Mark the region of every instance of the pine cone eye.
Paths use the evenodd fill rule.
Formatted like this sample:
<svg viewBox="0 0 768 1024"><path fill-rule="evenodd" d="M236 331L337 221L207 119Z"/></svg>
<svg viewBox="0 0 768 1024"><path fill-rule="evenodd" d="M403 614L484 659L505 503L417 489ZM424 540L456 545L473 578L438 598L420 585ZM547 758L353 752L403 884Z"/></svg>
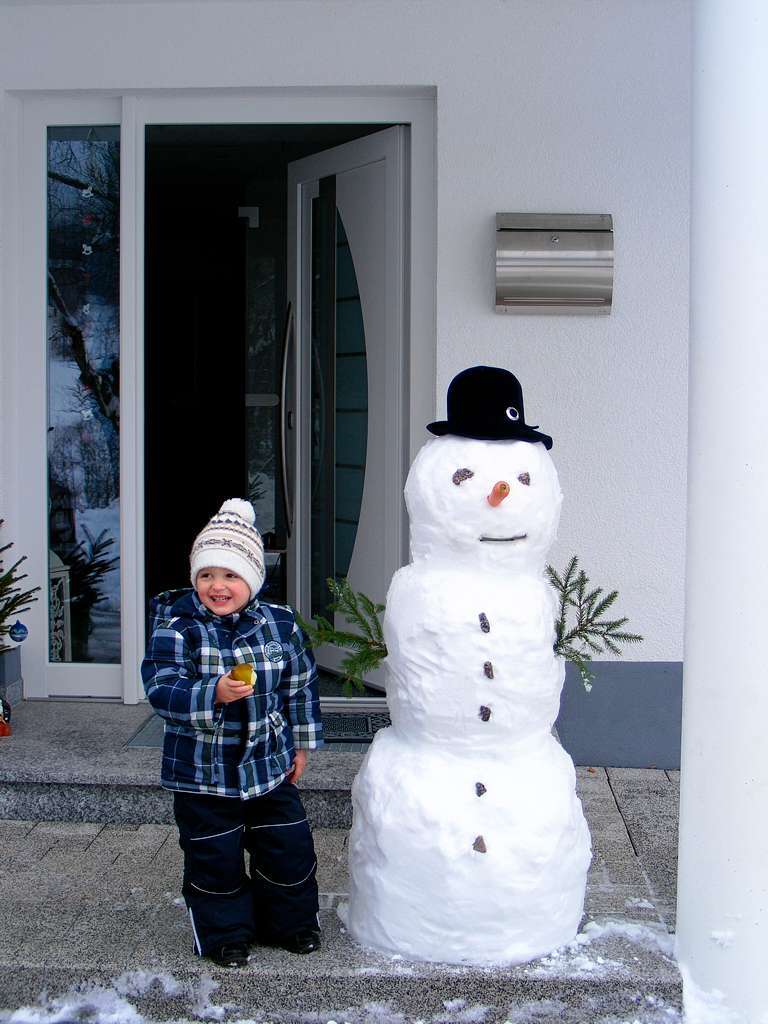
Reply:
<svg viewBox="0 0 768 1024"><path fill-rule="evenodd" d="M523 472L517 478L519 482L526 486L530 486L530 474L527 472Z"/></svg>

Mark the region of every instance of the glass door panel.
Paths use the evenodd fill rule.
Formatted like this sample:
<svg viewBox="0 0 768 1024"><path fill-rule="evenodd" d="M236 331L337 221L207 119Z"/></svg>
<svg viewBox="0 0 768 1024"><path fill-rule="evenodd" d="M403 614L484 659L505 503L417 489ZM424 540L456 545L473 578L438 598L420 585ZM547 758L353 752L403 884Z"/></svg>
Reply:
<svg viewBox="0 0 768 1024"><path fill-rule="evenodd" d="M341 216L337 210L336 223L336 346L335 361L336 383L335 432L336 505L335 512L335 577L346 577L350 566L360 519L365 478L368 428L368 387L367 358L361 301L352 253Z"/></svg>
<svg viewBox="0 0 768 1024"><path fill-rule="evenodd" d="M54 662L90 662L118 664L121 660L119 551L120 547L119 264L119 199L120 131L118 126L50 127L47 134L47 399L49 603L49 661Z"/></svg>
<svg viewBox="0 0 768 1024"><path fill-rule="evenodd" d="M362 312L353 259L341 216L335 204L335 183L333 177L320 181L320 195L313 200L311 341L312 347L311 380L311 599L312 615L330 616L327 578L346 579L352 558L361 511L365 473L368 418L367 367Z"/></svg>

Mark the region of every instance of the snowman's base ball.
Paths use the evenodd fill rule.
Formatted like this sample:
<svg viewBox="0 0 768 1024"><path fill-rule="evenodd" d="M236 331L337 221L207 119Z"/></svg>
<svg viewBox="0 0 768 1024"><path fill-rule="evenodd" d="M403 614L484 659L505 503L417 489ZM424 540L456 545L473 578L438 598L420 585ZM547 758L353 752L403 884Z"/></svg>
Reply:
<svg viewBox="0 0 768 1024"><path fill-rule="evenodd" d="M364 945L418 960L476 965L524 963L574 939L582 916L587 872L591 857L589 833L576 792L573 762L548 733L487 757L454 757L449 750L416 749L389 729L378 732L353 787L354 818L349 853L351 884L346 926L353 938Z"/></svg>

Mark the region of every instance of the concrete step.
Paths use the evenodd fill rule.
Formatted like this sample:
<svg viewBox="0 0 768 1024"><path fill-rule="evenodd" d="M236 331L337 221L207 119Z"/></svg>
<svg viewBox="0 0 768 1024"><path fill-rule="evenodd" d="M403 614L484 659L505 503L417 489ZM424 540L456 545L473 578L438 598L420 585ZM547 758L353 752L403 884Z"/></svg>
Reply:
<svg viewBox="0 0 768 1024"><path fill-rule="evenodd" d="M193 1019L324 1022L363 1024L540 1022L672 1024L680 1019L681 987L671 951L675 901L675 860L678 775L662 771L578 768L578 787L592 835L593 859L587 883L585 928L577 945L531 964L508 968L475 968L415 963L356 947L335 914L348 889L345 848L350 786L363 755L330 749L314 753L301 787L315 829L325 944L319 953L303 958L259 948L246 971L227 972L190 956L190 933L179 895L181 856L170 815L170 796L159 788L159 750L127 746L146 718L147 708L75 703L23 704L14 715L15 735L0 742L0 873L0 1005L10 1011L42 1001L59 1021L104 1019L111 1006L115 1020L137 1019L131 1007L150 1021Z"/></svg>
<svg viewBox="0 0 768 1024"><path fill-rule="evenodd" d="M130 740L146 721L150 710L145 706L132 707L120 704L73 702L25 702L13 711L13 735L2 740L0 755L0 818L23 820L51 820L116 824L173 823L172 798L159 784L161 752L158 747L131 747ZM351 824L350 786L364 755L356 752L345 752L331 745L312 753L301 787L310 820L314 827L346 828Z"/></svg>
<svg viewBox="0 0 768 1024"><path fill-rule="evenodd" d="M50 1019L65 1021L109 1019L159 1021L205 1019L232 1021L373 1024L409 1024L416 1021L495 1024L552 1021L589 1024L630 1020L639 1024L672 1024L680 1020L681 984L671 953L672 939L646 900L613 899L613 907L624 906L626 912L593 914L593 908L606 905L608 880L604 865L596 864L587 895L588 922L576 944L526 965L482 968L410 962L400 956L361 948L351 940L337 914L348 889L345 830L316 830L323 948L309 957L296 957L279 950L257 948L245 970L227 971L192 956L188 918L179 893L181 859L175 829L164 825L120 826L80 823L0 821L0 842L5 853L0 865L0 1017L15 1010L15 1021Z"/></svg>
<svg viewBox="0 0 768 1024"><path fill-rule="evenodd" d="M105 824L173 824L172 794L161 788L156 779L126 782L98 780L84 781L62 772L53 777L41 774L35 779L3 779L4 772L0 769L0 818L21 820L42 819L76 822L99 822ZM309 820L313 827L345 828L351 825L350 787L322 779L317 772L300 785Z"/></svg>
<svg viewBox="0 0 768 1024"><path fill-rule="evenodd" d="M349 939L334 912L322 912L323 947L310 957L293 957L281 951L256 949L247 968L238 971L220 969L189 954L172 956L163 944L163 929L155 927L128 961L117 963L109 953L66 963L48 963L30 956L26 962L3 966L2 1007L17 1012L16 1021L25 1019L19 1008L30 1007L28 1019L40 1019L31 1008L69 1009L68 1020L80 1020L83 1008L110 1009L113 1021L134 1019L137 1011L148 1021L176 1021L201 1017L226 1021L257 1020L267 1022L347 1022L351 1024L403 1024L407 1022L481 1022L485 1024L555 1021L571 1024L630 1021L634 1024L670 1024L681 1021L681 984L675 965L669 957L617 936L595 938L592 942L519 967L472 968L410 962L359 948Z"/></svg>

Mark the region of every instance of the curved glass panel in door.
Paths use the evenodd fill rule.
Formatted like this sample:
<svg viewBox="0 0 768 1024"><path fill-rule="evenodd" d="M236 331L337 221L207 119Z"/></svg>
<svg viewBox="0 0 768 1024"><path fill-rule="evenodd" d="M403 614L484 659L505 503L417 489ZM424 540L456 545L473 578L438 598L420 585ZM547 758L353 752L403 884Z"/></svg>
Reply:
<svg viewBox="0 0 768 1024"><path fill-rule="evenodd" d="M346 578L352 559L361 511L365 475L368 422L368 380L364 325L354 261L342 219L337 210L332 185L313 201L312 362L312 496L311 505L312 553L311 576L312 615L329 615L327 578Z"/></svg>

